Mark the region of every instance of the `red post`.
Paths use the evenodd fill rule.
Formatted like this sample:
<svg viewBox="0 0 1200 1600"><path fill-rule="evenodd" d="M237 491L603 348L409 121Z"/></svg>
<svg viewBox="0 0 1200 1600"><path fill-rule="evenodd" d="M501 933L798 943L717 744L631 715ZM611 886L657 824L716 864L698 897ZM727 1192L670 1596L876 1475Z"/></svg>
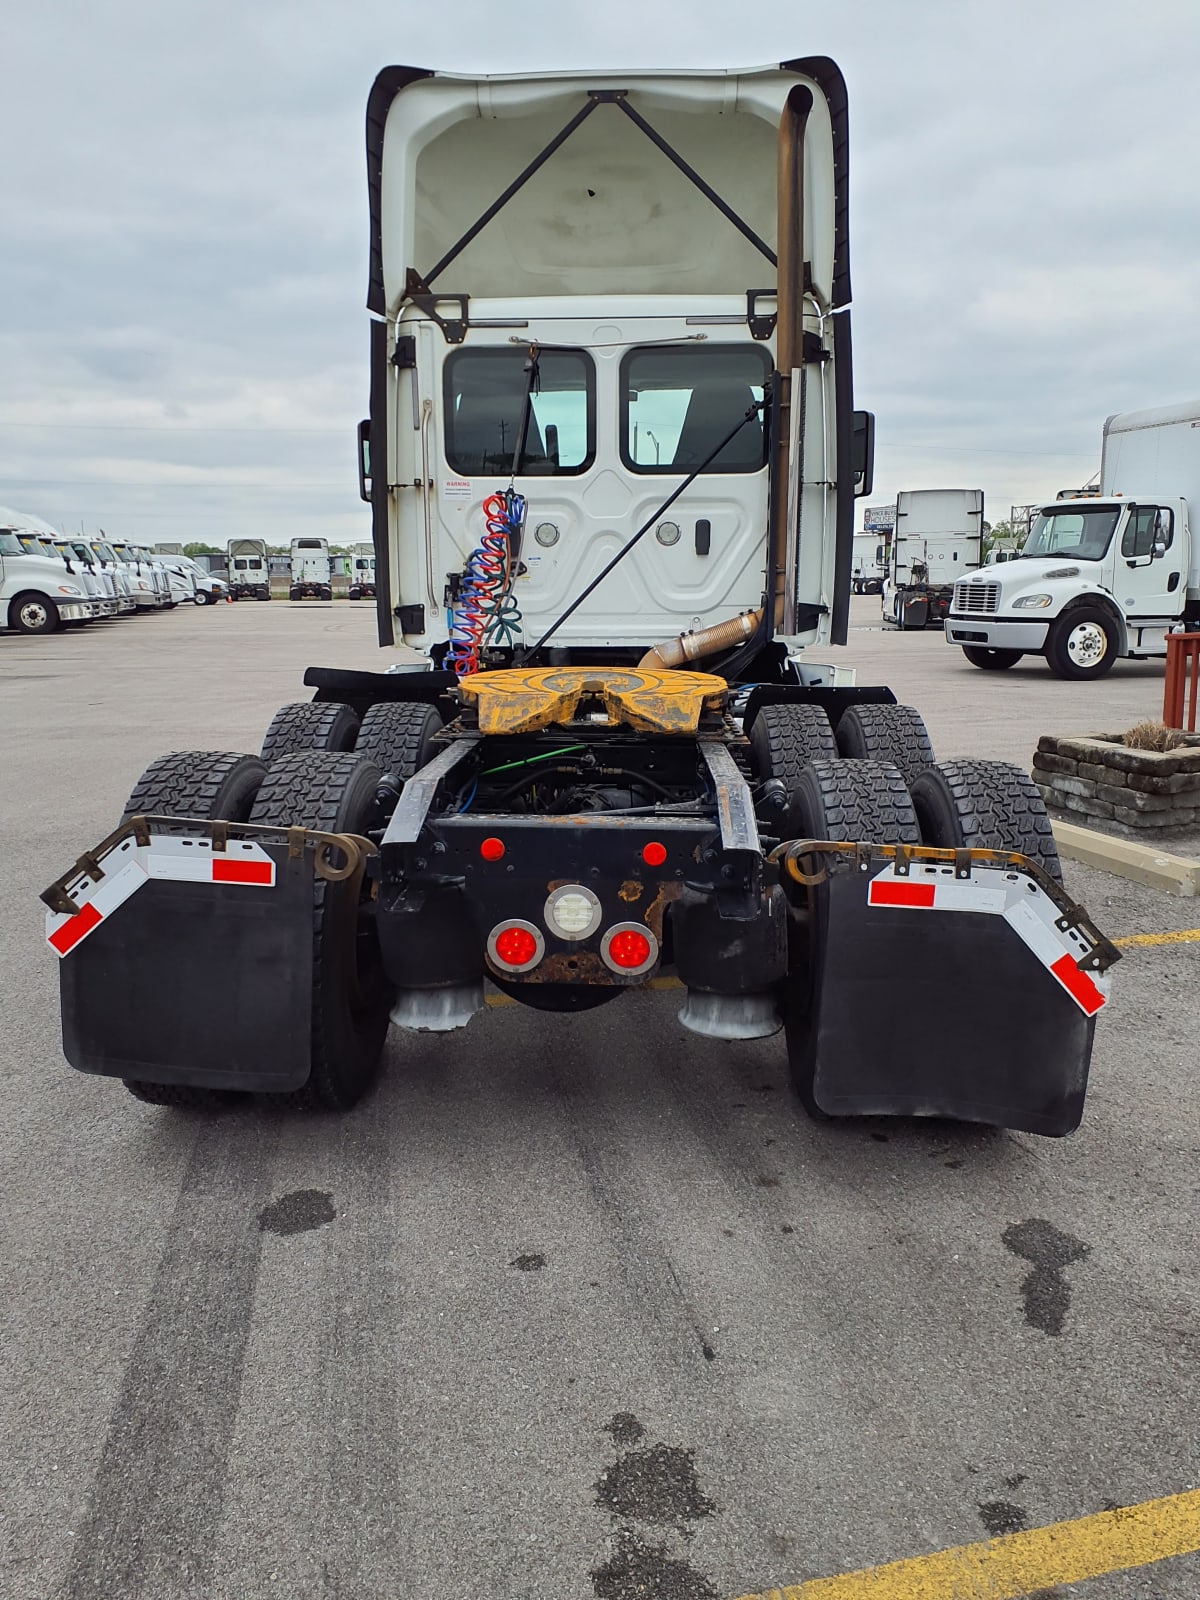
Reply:
<svg viewBox="0 0 1200 1600"><path fill-rule="evenodd" d="M1196 730L1197 705L1200 687L1200 633L1176 633L1167 635L1167 658L1164 688L1163 723L1169 727L1192 732Z"/></svg>

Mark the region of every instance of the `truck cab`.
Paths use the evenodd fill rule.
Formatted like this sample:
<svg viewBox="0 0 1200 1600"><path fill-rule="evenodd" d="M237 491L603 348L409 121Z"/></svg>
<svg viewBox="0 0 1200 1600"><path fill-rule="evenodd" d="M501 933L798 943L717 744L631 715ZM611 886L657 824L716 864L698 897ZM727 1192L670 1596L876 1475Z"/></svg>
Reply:
<svg viewBox="0 0 1200 1600"><path fill-rule="evenodd" d="M63 624L90 620L95 614L94 603L79 575L70 573L57 553L47 553L35 537L20 537L24 530L10 524L16 521L15 515L0 513L0 627L25 634L46 634L54 632Z"/></svg>
<svg viewBox="0 0 1200 1600"><path fill-rule="evenodd" d="M332 601L332 568L328 540L311 537L291 540L291 580L288 597L293 601L306 598Z"/></svg>
<svg viewBox="0 0 1200 1600"><path fill-rule="evenodd" d="M1018 557L1007 562L1002 573L987 568L958 583L946 632L948 642L961 646L969 662L986 670L1004 670L1026 654L1042 654L1055 676L1082 680L1104 675L1120 657L1142 659L1166 657L1166 635L1183 620L1188 603L1191 544L1187 502L1181 498L1158 495L1129 500L1088 497L1076 500L1057 500L1040 508Z"/></svg>
<svg viewBox="0 0 1200 1600"><path fill-rule="evenodd" d="M269 558L266 542L256 539L243 538L230 540L227 547L227 565L229 592L234 600L247 599L270 601Z"/></svg>
<svg viewBox="0 0 1200 1600"><path fill-rule="evenodd" d="M350 581L348 591L348 598L353 599L374 598L376 593L375 584L375 557L373 545L361 543L353 547L350 558Z"/></svg>

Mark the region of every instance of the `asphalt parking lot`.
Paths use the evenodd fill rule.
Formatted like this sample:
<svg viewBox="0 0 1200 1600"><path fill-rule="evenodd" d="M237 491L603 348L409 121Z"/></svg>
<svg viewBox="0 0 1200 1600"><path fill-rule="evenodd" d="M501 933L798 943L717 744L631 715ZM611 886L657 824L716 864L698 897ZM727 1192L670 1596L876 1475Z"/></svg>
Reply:
<svg viewBox="0 0 1200 1600"><path fill-rule="evenodd" d="M1114 974L1114 999L1099 1021L1085 1124L1065 1141L923 1121L811 1124L790 1098L781 1041L724 1046L683 1032L671 991L646 992L574 1019L498 1005L448 1040L392 1037L379 1090L349 1116L314 1117L257 1106L213 1119L136 1104L117 1083L75 1075L58 1052L55 962L44 946L38 891L113 826L142 767L169 748L251 749L310 663L379 668L372 606L276 604L141 617L40 640L0 636L2 1000L0 1437L5 1441L0 1590L7 1600L252 1600L272 1595L330 1600L725 1600L1181 1494L1200 1483L1196 1420L1200 1325L1196 1067L1198 943L1130 946ZM1037 660L996 675L974 671L939 636L883 633L869 596L855 601L848 661L923 710L939 753L1028 760L1039 733L1118 728L1161 709L1161 668L1124 662L1100 685L1059 684ZM880 1596L1075 1595L1091 1600L1196 1600L1200 1557L1188 1555L1131 1571L1022 1589L871 1588ZM1200 909L1068 862L1067 885L1111 937L1192 929ZM941 1038L936 1015L910 1016L895 996L896 1022L970 1063L971 1038ZM228 999L181 970L177 997L198 1026ZM990 992L981 973L980 1023L1021 996Z"/></svg>

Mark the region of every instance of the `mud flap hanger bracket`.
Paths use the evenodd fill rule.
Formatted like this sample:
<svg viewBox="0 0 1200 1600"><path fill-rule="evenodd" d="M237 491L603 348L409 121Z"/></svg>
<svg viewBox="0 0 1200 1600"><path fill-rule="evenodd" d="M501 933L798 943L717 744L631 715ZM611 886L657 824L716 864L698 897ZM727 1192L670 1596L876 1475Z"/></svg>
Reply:
<svg viewBox="0 0 1200 1600"><path fill-rule="evenodd" d="M700 752L714 787L719 821L721 851L724 858L716 890L718 910L721 917L736 920L752 920L759 914L763 872L763 858L751 790L728 747L721 739L702 738L698 741Z"/></svg>

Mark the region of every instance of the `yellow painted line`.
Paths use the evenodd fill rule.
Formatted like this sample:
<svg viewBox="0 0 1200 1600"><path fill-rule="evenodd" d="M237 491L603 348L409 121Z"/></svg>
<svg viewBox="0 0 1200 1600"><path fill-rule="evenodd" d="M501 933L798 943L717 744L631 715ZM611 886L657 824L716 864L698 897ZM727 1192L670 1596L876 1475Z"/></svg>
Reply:
<svg viewBox="0 0 1200 1600"><path fill-rule="evenodd" d="M506 994L497 992L485 994L485 1005L491 1008L516 1005L517 1001L512 997Z"/></svg>
<svg viewBox="0 0 1200 1600"><path fill-rule="evenodd" d="M683 987L681 980L674 976L658 976L648 980L642 987L649 990L666 990L679 989Z"/></svg>
<svg viewBox="0 0 1200 1600"><path fill-rule="evenodd" d="M1200 1550L1200 1489L1135 1505L862 1570L744 1596L741 1600L1018 1600L1055 1585L1076 1583Z"/></svg>
<svg viewBox="0 0 1200 1600"><path fill-rule="evenodd" d="M1182 943L1200 942L1200 929L1189 929L1162 933L1138 934L1116 939L1111 942L1116 946L1122 948L1134 946L1155 946Z"/></svg>

